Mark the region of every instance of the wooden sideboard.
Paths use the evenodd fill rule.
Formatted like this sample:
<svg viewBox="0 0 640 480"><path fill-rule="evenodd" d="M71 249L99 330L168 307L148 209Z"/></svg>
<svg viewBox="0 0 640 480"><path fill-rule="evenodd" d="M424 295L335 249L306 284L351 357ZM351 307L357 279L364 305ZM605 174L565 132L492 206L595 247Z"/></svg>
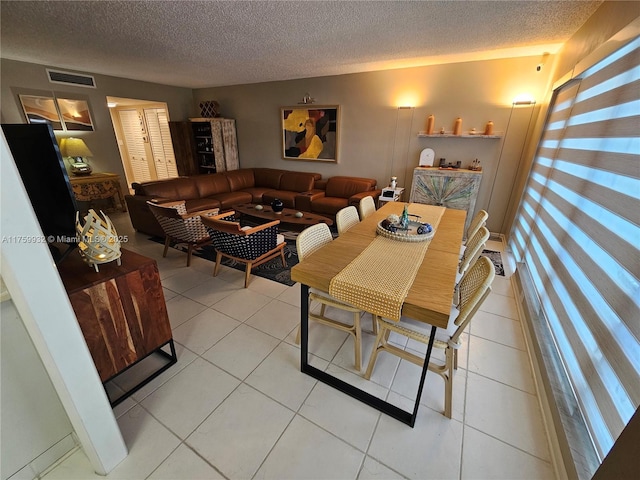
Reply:
<svg viewBox="0 0 640 480"><path fill-rule="evenodd" d="M57 267L102 382L105 383L130 367L154 353L164 356L169 362L121 396L110 402L115 406L172 365L177 361L166 305L156 262L152 259L122 248L121 266L113 262L101 265L98 273L82 260L78 251L73 251ZM168 347L172 353L165 352L161 347Z"/></svg>
<svg viewBox="0 0 640 480"><path fill-rule="evenodd" d="M120 209L125 213L127 210L126 205L122 191L120 182L120 178L117 174L109 173L93 173L89 175L72 175L69 177L72 187L74 195L77 201L92 202L96 200L111 199L114 209Z"/></svg>
<svg viewBox="0 0 640 480"><path fill-rule="evenodd" d="M466 211L467 215L463 232L466 232L472 219L483 172L464 169L443 169L436 167L418 167L414 169L410 198L409 202L441 206Z"/></svg>

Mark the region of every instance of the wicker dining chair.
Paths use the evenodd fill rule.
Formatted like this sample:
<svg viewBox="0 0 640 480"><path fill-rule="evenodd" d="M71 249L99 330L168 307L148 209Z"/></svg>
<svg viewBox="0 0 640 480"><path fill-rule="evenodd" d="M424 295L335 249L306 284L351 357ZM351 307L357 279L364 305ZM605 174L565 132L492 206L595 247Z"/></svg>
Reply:
<svg viewBox="0 0 640 480"><path fill-rule="evenodd" d="M359 212L360 220L363 220L375 212L376 208L374 198L371 196L367 196L362 198L359 204Z"/></svg>
<svg viewBox="0 0 640 480"><path fill-rule="evenodd" d="M247 288L249 283L252 269L270 260L280 256L283 267L287 267L284 255L285 240L283 235L278 234L277 227L280 221L276 220L254 227L241 227L239 222L234 217L235 211L228 211L218 215L206 217L202 217L202 221L213 241L213 245L216 250L216 261L213 275L217 277L223 256L245 264L245 276L244 287Z"/></svg>
<svg viewBox="0 0 640 480"><path fill-rule="evenodd" d="M357 210L355 206L347 206L338 211L336 215L336 224L339 236L352 227L360 222L360 218Z"/></svg>
<svg viewBox="0 0 640 480"><path fill-rule="evenodd" d="M187 266L190 266L192 253L194 249L213 243L209 235L201 220L201 216L214 215L220 210L216 209L204 210L191 213L186 212L185 200L158 204L150 201L146 203L165 233L165 242L164 246L163 257L166 257L169 247L172 243L177 244L183 243L187 245Z"/></svg>
<svg viewBox="0 0 640 480"><path fill-rule="evenodd" d="M311 288L309 294L309 319L348 333L354 338L354 361L356 370L361 371L361 334L360 319L363 312L358 308L341 301L324 292ZM321 223L308 227L299 234L296 241L298 256L300 262L323 246L331 242L333 238L329 228L326 224ZM327 316L326 311L327 306L350 312L353 318L353 324L347 324ZM313 301L320 303L320 314L312 313L311 306ZM295 343L300 343L301 330L299 325ZM373 316L373 332L377 334L377 323Z"/></svg>
<svg viewBox="0 0 640 480"><path fill-rule="evenodd" d="M491 285L495 276L495 270L492 262L486 257L480 257L465 274L460 282L460 302L457 309L453 306L447 329L437 329L433 347L444 350L445 354L444 364L434 359L429 362L428 369L444 378L445 386L444 416L451 418L452 414L453 379L454 373L457 368L457 352L461 345L460 336L491 291ZM367 369L364 377L370 380L379 352L386 351L417 365L423 367L425 359L387 342L391 332L425 344L429 342L432 326L426 323L404 317L397 322L378 317L379 327L374 349L371 355Z"/></svg>
<svg viewBox="0 0 640 480"><path fill-rule="evenodd" d="M466 247L470 240L477 232L481 227L485 226L488 218L488 213L484 210L480 210L474 217L471 222L467 230L465 237L465 243L462 244L460 250L460 255L462 255Z"/></svg>

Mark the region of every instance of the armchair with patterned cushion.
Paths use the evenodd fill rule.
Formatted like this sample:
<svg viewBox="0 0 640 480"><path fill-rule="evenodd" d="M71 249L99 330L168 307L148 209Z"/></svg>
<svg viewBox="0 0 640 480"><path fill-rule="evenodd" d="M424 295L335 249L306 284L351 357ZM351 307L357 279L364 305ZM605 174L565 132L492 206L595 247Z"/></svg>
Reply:
<svg viewBox="0 0 640 480"><path fill-rule="evenodd" d="M187 266L190 266L191 257L193 249L198 248L204 245L211 243L211 239L207 231L202 223L201 218L211 215L216 215L220 209L201 210L197 212L187 213L184 200L157 204L153 202L147 202L149 208L160 225L165 235L165 244L163 257L166 257L168 249L171 243L183 243L187 244Z"/></svg>
<svg viewBox="0 0 640 480"><path fill-rule="evenodd" d="M286 267L286 261L284 255L285 240L283 236L277 233L277 226L281 221L275 220L271 222L253 227L241 227L240 223L234 217L235 211L228 211L214 216L202 216L202 221L213 241L213 245L216 250L216 262L213 275L217 277L222 258L226 257L245 264L245 277L244 288L248 286L252 268L280 256L284 267Z"/></svg>

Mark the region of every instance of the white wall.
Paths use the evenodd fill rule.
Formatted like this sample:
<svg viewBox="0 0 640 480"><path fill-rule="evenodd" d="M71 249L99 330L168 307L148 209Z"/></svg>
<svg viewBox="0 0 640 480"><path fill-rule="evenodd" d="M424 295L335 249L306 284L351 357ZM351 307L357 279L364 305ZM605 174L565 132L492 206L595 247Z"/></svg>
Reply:
<svg viewBox="0 0 640 480"><path fill-rule="evenodd" d="M74 447L75 443L72 437L73 428L55 391L39 356L25 329L19 314L11 300L7 298L0 306L0 362L2 366L0 384L1 397L0 422L2 426L0 441L2 446L0 458L0 479L5 480L20 471L19 478L33 478Z"/></svg>

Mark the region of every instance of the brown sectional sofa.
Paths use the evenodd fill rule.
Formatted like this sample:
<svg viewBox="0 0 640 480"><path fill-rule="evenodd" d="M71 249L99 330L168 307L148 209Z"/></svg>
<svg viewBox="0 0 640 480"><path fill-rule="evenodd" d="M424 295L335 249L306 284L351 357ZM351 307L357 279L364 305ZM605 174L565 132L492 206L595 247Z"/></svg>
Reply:
<svg viewBox="0 0 640 480"><path fill-rule="evenodd" d="M226 172L177 178L132 184L135 194L125 196L132 224L137 231L158 236L164 236L164 232L147 206L147 201L163 202L177 200L185 200L188 213L200 210L218 208L222 211L229 210L235 205L243 203L258 203L269 204L276 198L281 199L287 207L334 217L338 210L349 204L356 205L363 196L370 195L377 199L381 191L375 189L376 180L353 177L334 177L323 181L320 174L265 168L247 168Z"/></svg>

